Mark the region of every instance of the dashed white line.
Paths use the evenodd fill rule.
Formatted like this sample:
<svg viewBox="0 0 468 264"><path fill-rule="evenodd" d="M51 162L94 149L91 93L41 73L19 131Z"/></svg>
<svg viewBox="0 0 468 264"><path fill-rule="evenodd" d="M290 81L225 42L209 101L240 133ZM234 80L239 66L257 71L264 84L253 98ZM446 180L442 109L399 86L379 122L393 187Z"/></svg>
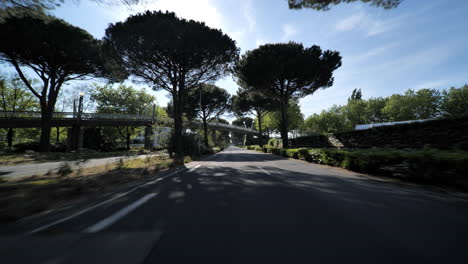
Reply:
<svg viewBox="0 0 468 264"><path fill-rule="evenodd" d="M167 175L147 183L141 185L134 188L129 191L122 193L120 193L105 201L82 210L76 213L48 224L39 227L33 230L26 233L27 235L31 235L45 230L51 227L67 221L72 219L85 213L95 209L99 207L109 203L115 200L131 193L135 191L144 186L156 183L168 177L175 175L175 174L180 172L181 170L179 169Z"/></svg>
<svg viewBox="0 0 468 264"><path fill-rule="evenodd" d="M188 172L192 172L197 169L197 168L201 166L200 164L198 165L197 165L192 168L188 170Z"/></svg>
<svg viewBox="0 0 468 264"><path fill-rule="evenodd" d="M261 167L262 166L257 165L258 168L262 170L262 171L268 175L272 175L270 173Z"/></svg>
<svg viewBox="0 0 468 264"><path fill-rule="evenodd" d="M89 233L93 233L98 232L108 227L116 222L136 209L155 196L156 196L156 193L151 193L149 194L148 194L117 212L110 216L104 219L92 226L84 230L84 232Z"/></svg>
<svg viewBox="0 0 468 264"><path fill-rule="evenodd" d="M136 188L126 193L123 193L116 195L112 198L103 202L87 208L69 216L50 223L37 228L27 233L27 235L31 235L39 232L66 221L67 221L85 213L94 209L101 206L111 202L123 196L132 191L136 190Z"/></svg>

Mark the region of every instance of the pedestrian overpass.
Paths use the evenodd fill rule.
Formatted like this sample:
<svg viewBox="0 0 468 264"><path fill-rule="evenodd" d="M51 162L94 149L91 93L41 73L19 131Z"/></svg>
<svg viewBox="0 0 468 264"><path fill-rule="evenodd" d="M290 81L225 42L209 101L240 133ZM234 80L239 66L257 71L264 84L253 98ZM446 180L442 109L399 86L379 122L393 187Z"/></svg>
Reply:
<svg viewBox="0 0 468 264"><path fill-rule="evenodd" d="M50 124L51 127L66 127L70 128L69 132L71 149L78 149L82 144L83 131L82 127L124 126L141 127L145 127L145 138L149 138L149 136L152 132L152 126L156 125L169 127L173 127L173 119L166 117L157 117L146 115L135 115L123 114L101 113L54 112ZM39 128L41 125L41 112L16 112L0 111L0 128ZM233 133L246 135L251 134L258 135L257 131L253 129L232 125L214 121L210 121L207 126L213 131L226 131ZM187 120L183 123L185 128L199 128L204 124L198 120L191 121ZM152 143L146 142L146 146Z"/></svg>

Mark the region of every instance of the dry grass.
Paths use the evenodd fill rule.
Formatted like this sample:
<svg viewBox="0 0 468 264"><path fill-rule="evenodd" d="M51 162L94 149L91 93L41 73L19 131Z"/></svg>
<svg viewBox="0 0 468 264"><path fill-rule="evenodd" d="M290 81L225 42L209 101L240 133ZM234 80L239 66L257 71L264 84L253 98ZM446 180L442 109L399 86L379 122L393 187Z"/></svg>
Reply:
<svg viewBox="0 0 468 264"><path fill-rule="evenodd" d="M86 168L73 171L68 168L62 168L57 174L38 177L31 177L13 181L6 181L0 182L0 222L8 222L17 220L44 211L62 207L72 202L94 194L104 194L114 190L117 186L121 186L131 182L141 180L151 176L159 171L173 166L173 159L152 156L147 158L125 161L123 160L111 165L90 168Z"/></svg>
<svg viewBox="0 0 468 264"><path fill-rule="evenodd" d="M101 158L113 157L120 156L133 156L143 154L152 154L147 151L142 150L138 149L133 149L129 151L103 152L89 151L85 151L66 153L59 152L43 153L34 153L30 154L20 153L10 153L0 154L0 166L8 166L28 164L40 163L52 161L82 161L90 159Z"/></svg>

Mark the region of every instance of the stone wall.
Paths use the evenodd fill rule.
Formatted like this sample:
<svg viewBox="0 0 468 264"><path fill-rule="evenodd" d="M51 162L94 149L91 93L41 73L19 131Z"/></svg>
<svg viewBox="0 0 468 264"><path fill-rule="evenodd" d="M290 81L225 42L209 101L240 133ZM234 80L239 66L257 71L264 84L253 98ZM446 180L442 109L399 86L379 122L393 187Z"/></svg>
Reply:
<svg viewBox="0 0 468 264"><path fill-rule="evenodd" d="M445 119L435 120L419 123L402 124L398 125L377 127L365 130L359 130L342 133L338 133L331 135L320 135L301 137L295 139L291 139L291 147L329 147L362 148L381 147L404 148L418 148L429 147L443 149L457 149L468 150L468 117L454 119Z"/></svg>

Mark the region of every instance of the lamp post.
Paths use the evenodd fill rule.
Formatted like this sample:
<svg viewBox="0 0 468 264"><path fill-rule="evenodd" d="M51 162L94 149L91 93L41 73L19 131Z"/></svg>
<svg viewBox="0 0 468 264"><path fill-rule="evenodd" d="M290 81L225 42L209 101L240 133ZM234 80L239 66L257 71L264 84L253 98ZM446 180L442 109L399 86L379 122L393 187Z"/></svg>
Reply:
<svg viewBox="0 0 468 264"><path fill-rule="evenodd" d="M243 145L246 146L247 134L244 134L244 140ZM243 124L245 129L247 129L246 123L244 119Z"/></svg>
<svg viewBox="0 0 468 264"><path fill-rule="evenodd" d="M83 102L84 92L80 92L79 95L79 101L78 110L78 114L77 119L78 117L78 122L79 124L81 122L81 118L83 110Z"/></svg>
<svg viewBox="0 0 468 264"><path fill-rule="evenodd" d="M81 128L81 121L83 109L83 102L84 92L80 92L79 95L78 110L76 107L76 99L73 100L73 115L74 119L76 116L76 123L75 123L71 126L73 127L68 129L68 133L67 146L68 150L78 150L83 147L83 132Z"/></svg>

